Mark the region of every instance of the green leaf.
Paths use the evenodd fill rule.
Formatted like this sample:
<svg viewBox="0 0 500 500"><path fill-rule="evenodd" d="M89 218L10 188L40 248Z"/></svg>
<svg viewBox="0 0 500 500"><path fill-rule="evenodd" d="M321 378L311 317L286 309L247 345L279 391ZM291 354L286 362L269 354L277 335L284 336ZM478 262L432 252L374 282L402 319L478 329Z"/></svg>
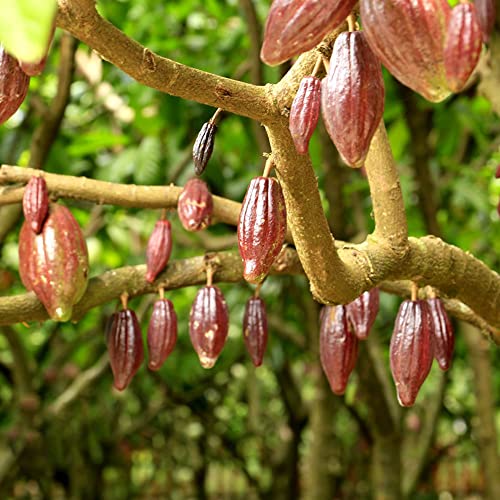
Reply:
<svg viewBox="0 0 500 500"><path fill-rule="evenodd" d="M57 7L57 0L15 0L2 2L0 21L0 40L8 52L18 59L25 62L37 62L45 55Z"/></svg>

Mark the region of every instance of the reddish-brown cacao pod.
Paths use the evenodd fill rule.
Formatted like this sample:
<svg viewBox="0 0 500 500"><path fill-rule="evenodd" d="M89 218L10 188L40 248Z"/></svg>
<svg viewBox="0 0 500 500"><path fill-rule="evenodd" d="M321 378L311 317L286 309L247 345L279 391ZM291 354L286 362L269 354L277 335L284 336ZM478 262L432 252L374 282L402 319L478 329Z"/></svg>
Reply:
<svg viewBox="0 0 500 500"><path fill-rule="evenodd" d="M0 125L6 121L18 110L25 98L29 87L30 78L22 71L17 60L7 53L1 45L0 48Z"/></svg>
<svg viewBox="0 0 500 500"><path fill-rule="evenodd" d="M194 143L192 155L194 163L196 175L201 175L205 169L212 154L214 145L215 135L217 127L213 122L209 121L209 122L204 123Z"/></svg>
<svg viewBox="0 0 500 500"><path fill-rule="evenodd" d="M277 65L292 57L315 47L324 37L328 33L340 25L348 16L356 4L356 0L274 0L267 18L261 54L262 61L270 65Z"/></svg>
<svg viewBox="0 0 500 500"><path fill-rule="evenodd" d="M171 225L168 220L161 219L157 221L149 239L146 251L146 266L147 264L146 280L151 283L155 280L158 274L164 269L167 264L171 254L172 246Z"/></svg>
<svg viewBox="0 0 500 500"><path fill-rule="evenodd" d="M463 89L477 64L480 56L482 45L482 31L477 18L475 5L470 3L462 3L457 5L452 9L446 35L444 51L444 60L447 82L450 89L454 92L459 92Z"/></svg>
<svg viewBox="0 0 500 500"><path fill-rule="evenodd" d="M321 102L323 119L328 132L344 161L351 167L360 167L364 163L371 141L383 115L385 93L381 67L379 62L365 39L363 32L344 32L336 39L333 50L328 75L323 81Z"/></svg>
<svg viewBox="0 0 500 500"><path fill-rule="evenodd" d="M297 151L301 154L307 154L310 139L316 127L318 121L321 104L321 80L314 76L308 76L303 78L293 102L290 110L289 127Z"/></svg>
<svg viewBox="0 0 500 500"><path fill-rule="evenodd" d="M268 331L266 309L264 301L259 297L251 297L246 304L243 322L243 335L246 348L251 357L253 364L257 367L262 364L263 359L267 344L268 335Z"/></svg>
<svg viewBox="0 0 500 500"><path fill-rule="evenodd" d="M475 0L474 4L476 7L477 14L479 23L481 27L484 42L487 43L493 30L495 22L496 15L496 11L495 0Z"/></svg>
<svg viewBox="0 0 500 500"><path fill-rule="evenodd" d="M286 235L286 212L285 203L282 191L277 179L270 177L258 177L252 179L242 204L238 226L238 241L239 249L244 265L243 277L250 283L260 283L268 273L274 261L280 252Z"/></svg>
<svg viewBox="0 0 500 500"><path fill-rule="evenodd" d="M433 324L432 333L434 356L441 370L445 371L449 369L452 361L455 339L452 326L441 299L437 297L427 299Z"/></svg>
<svg viewBox="0 0 500 500"><path fill-rule="evenodd" d="M23 283L28 290L34 291L38 298L42 302L51 318L57 321L66 321L71 318L73 305L79 301L85 291L87 286L89 266L86 242L79 226L69 209L61 205L53 204L49 206L49 213L40 234L35 234L27 220L22 226L19 239L19 271Z"/></svg>
<svg viewBox="0 0 500 500"><path fill-rule="evenodd" d="M360 11L363 30L372 49L384 65L398 80L430 101L437 102L444 100L450 93L446 81L443 56L444 41L450 8L446 0L369 0L360 0Z"/></svg>
<svg viewBox="0 0 500 500"><path fill-rule="evenodd" d="M350 375L355 366L358 354L359 342L358 338L352 333L348 320L345 306L341 305L337 306L325 306L321 314L320 337L320 357L323 370L329 382L331 388L334 393L338 395L344 394L348 381Z"/></svg>
<svg viewBox="0 0 500 500"><path fill-rule="evenodd" d="M363 340L367 338L374 323L379 309L380 294L378 288L374 288L370 290L363 292L363 294L353 301L346 305L348 319L355 335L361 340Z"/></svg>
<svg viewBox="0 0 500 500"><path fill-rule="evenodd" d="M433 356L432 333L432 320L429 306L425 300L404 300L400 307L396 319L390 345L390 362L391 370L396 386L398 400L401 405L407 407L413 405L418 394L419 389L425 380L431 368Z"/></svg>
<svg viewBox="0 0 500 500"><path fill-rule="evenodd" d="M222 293L218 287L213 285L203 287L198 291L191 309L189 328L191 341L193 346L199 357L200 363L203 368L209 368L213 367L225 343L228 333L229 321L227 305Z"/></svg>
<svg viewBox="0 0 500 500"><path fill-rule="evenodd" d="M174 349L177 339L177 317L172 302L167 299L159 299L153 304L153 309L148 328L147 338L149 357L148 368L154 371L160 369L164 362Z"/></svg>
<svg viewBox="0 0 500 500"><path fill-rule="evenodd" d="M37 234L41 232L43 224L47 216L49 207L49 200L47 186L45 179L40 176L33 176L27 184L23 196L23 210L26 221L29 223L33 231Z"/></svg>
<svg viewBox="0 0 500 500"><path fill-rule="evenodd" d="M137 372L144 358L142 334L139 323L134 311L130 309L123 309L113 315L113 318L109 326L109 332L107 336L107 343L110 362L114 378L114 387L118 390L122 391L128 386L133 377Z"/></svg>
<svg viewBox="0 0 500 500"><path fill-rule="evenodd" d="M179 197L177 209L180 220L185 229L189 231L198 231L207 227L210 223L213 210L213 199L206 183L200 179L195 178L188 181L185 186Z"/></svg>

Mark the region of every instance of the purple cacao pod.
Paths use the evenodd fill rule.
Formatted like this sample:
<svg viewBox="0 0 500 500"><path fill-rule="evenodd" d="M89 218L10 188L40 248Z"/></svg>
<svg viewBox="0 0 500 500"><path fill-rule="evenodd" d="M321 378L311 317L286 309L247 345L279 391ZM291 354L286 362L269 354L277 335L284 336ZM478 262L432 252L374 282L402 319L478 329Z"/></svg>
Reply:
<svg viewBox="0 0 500 500"><path fill-rule="evenodd" d="M495 0L475 0L474 4L476 7L477 14L479 23L481 27L484 42L487 43L493 30L495 22L496 12Z"/></svg>
<svg viewBox="0 0 500 500"><path fill-rule="evenodd" d="M260 56L263 62L270 65L277 65L296 55L311 49L321 42L325 35L340 25L348 16L356 4L356 0L274 0L266 21L263 43Z"/></svg>
<svg viewBox="0 0 500 500"><path fill-rule="evenodd" d="M27 184L23 196L23 210L25 218L30 225L33 231L37 234L41 232L43 224L47 216L49 207L49 200L47 186L45 179L40 176L33 176Z"/></svg>
<svg viewBox="0 0 500 500"><path fill-rule="evenodd" d="M218 287L210 285L202 288L198 291L191 309L189 328L191 341L193 346L199 357L200 363L203 368L209 368L213 367L225 343L228 333L229 321L227 305L222 293Z"/></svg>
<svg viewBox="0 0 500 500"><path fill-rule="evenodd" d="M212 154L214 145L215 135L218 127L210 121L205 123L204 123L194 143L192 155L194 163L196 175L201 175L204 171Z"/></svg>
<svg viewBox="0 0 500 500"><path fill-rule="evenodd" d="M423 300L404 300L400 307L396 319L390 345L390 362L391 370L396 386L398 400L401 405L407 407L413 405L418 394L419 389L425 380L431 368L433 356L432 331L432 318L428 303Z"/></svg>
<svg viewBox="0 0 500 500"><path fill-rule="evenodd" d="M0 125L6 121L18 110L25 98L28 91L30 79L21 69L17 60L7 53L1 45L0 48Z"/></svg>
<svg viewBox="0 0 500 500"><path fill-rule="evenodd" d="M251 283L260 283L269 272L274 261L280 252L285 239L286 231L286 211L284 197L280 186L277 180L271 177L259 177L252 179L242 204L238 226L238 241L239 249L244 265L243 277Z"/></svg>
<svg viewBox="0 0 500 500"><path fill-rule="evenodd" d="M323 80L321 102L323 119L327 130L338 151L346 163L352 167L359 167L363 165L373 136L382 118L385 98L385 92L380 63L370 48L362 32L356 32L343 32L336 40L333 49L329 71L327 77Z"/></svg>
<svg viewBox="0 0 500 500"><path fill-rule="evenodd" d="M34 292L45 307L50 317L57 321L66 321L71 318L73 305L78 302L86 290L89 270L87 246L84 237L78 224L68 208L61 205L53 204L49 206L49 214L43 226L40 234L35 234L27 220L22 226L19 239L19 270L22 282L27 289Z"/></svg>
<svg viewBox="0 0 500 500"><path fill-rule="evenodd" d="M139 368L144 358L142 334L139 323L134 311L130 309L123 309L113 315L113 319L110 328L107 341L108 350L110 362L114 378L114 387L118 390L122 391L127 387Z"/></svg>
<svg viewBox="0 0 500 500"><path fill-rule="evenodd" d="M169 221L161 219L157 221L149 239L146 251L146 266L147 264L146 281L151 283L154 282L159 273L166 267L171 254L172 246L171 225Z"/></svg>
<svg viewBox="0 0 500 500"><path fill-rule="evenodd" d="M243 322L243 333L245 345L255 367L259 367L262 363L267 344L268 332L266 309L264 301L259 297L251 297L246 304Z"/></svg>
<svg viewBox="0 0 500 500"><path fill-rule="evenodd" d="M210 223L213 210L213 199L206 183L200 179L195 178L188 181L179 197L177 210L179 217L184 228L189 231L198 231L207 227Z"/></svg>
<svg viewBox="0 0 500 500"><path fill-rule="evenodd" d="M331 388L334 393L338 395L344 394L348 381L349 377L355 366L357 358L359 345L359 340L351 331L347 316L346 308L342 305L336 306L325 306L321 314L320 337L320 358L323 370L329 382Z"/></svg>
<svg viewBox="0 0 500 500"><path fill-rule="evenodd" d="M346 305L348 319L355 335L361 340L363 340L367 338L374 323L379 309L380 293L378 288L374 288L370 290L363 292L363 294L350 303Z"/></svg>
<svg viewBox="0 0 500 500"><path fill-rule="evenodd" d="M470 3L457 4L452 10L446 34L444 53L444 62L448 86L454 92L459 92L463 89L477 64L480 56L482 45L482 31L476 13L475 5Z"/></svg>
<svg viewBox="0 0 500 500"><path fill-rule="evenodd" d="M289 127L297 151L301 154L307 154L310 139L316 127L318 121L321 104L321 80L313 76L309 76L302 79L298 90L290 108Z"/></svg>
<svg viewBox="0 0 500 500"><path fill-rule="evenodd" d="M451 323L448 316L443 303L439 297L427 299L432 320L432 335L434 352L434 356L441 370L445 371L449 369L452 360L455 340Z"/></svg>
<svg viewBox="0 0 500 500"><path fill-rule="evenodd" d="M147 338L149 357L148 368L154 371L159 370L174 348L177 340L177 317L172 302L167 299L159 299L153 304L153 309L148 328Z"/></svg>

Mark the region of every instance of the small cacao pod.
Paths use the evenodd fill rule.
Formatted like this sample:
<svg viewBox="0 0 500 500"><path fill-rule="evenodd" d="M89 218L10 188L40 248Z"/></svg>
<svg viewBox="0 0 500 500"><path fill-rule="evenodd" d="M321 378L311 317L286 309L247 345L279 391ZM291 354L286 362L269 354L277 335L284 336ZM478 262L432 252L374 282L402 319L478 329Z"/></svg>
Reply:
<svg viewBox="0 0 500 500"><path fill-rule="evenodd" d="M357 358L359 345L359 340L351 331L347 316L346 308L342 305L336 306L325 306L322 311L321 315L320 334L320 358L323 370L329 382L331 388L334 393L338 395L344 394L348 381L349 377L355 366Z"/></svg>
<svg viewBox="0 0 500 500"><path fill-rule="evenodd" d="M443 101L450 93L446 80L443 57L444 41L450 8L446 0L367 0L360 0L360 11L363 31L370 46L386 68L402 83L432 102Z"/></svg>
<svg viewBox="0 0 500 500"><path fill-rule="evenodd" d="M318 121L321 104L321 80L314 76L308 76L303 78L293 102L290 110L289 127L297 151L301 154L307 154L310 139L316 127Z"/></svg>
<svg viewBox="0 0 500 500"><path fill-rule="evenodd" d="M153 309L148 328L147 338L149 357L148 368L154 371L160 369L163 364L174 348L177 340L177 318L173 304L169 299L159 299L153 304Z"/></svg>
<svg viewBox="0 0 500 500"><path fill-rule="evenodd" d="M425 380L431 368L433 356L432 335L431 337L432 325L431 313L426 300L404 300L400 307L396 319L390 345L390 362L391 370L396 386L398 400L401 405L407 407L413 405L418 394L419 389Z"/></svg>
<svg viewBox="0 0 500 500"><path fill-rule="evenodd" d="M47 216L49 205L49 200L47 186L45 179L40 176L33 176L27 184L23 196L23 210L25 218L30 225L33 231L37 234L41 232L43 224Z"/></svg>
<svg viewBox="0 0 500 500"><path fill-rule="evenodd" d="M475 5L470 3L460 3L452 9L446 35L444 51L444 60L447 82L450 89L454 92L459 92L463 89L477 64L480 56L482 45L482 32L477 18Z"/></svg>
<svg viewBox="0 0 500 500"><path fill-rule="evenodd" d="M500 164L498 164L495 172L495 177L496 179L500 179Z"/></svg>
<svg viewBox="0 0 500 500"><path fill-rule="evenodd" d="M367 338L374 323L379 309L380 293L378 288L374 288L364 292L360 296L350 303L346 305L348 319L355 335L361 340L363 340Z"/></svg>
<svg viewBox="0 0 500 500"><path fill-rule="evenodd" d="M192 155L194 163L196 175L201 175L204 171L212 154L214 145L215 135L217 127L213 122L209 121L209 122L204 123L194 143Z"/></svg>
<svg viewBox="0 0 500 500"><path fill-rule="evenodd" d="M38 298L42 302L51 318L57 321L66 321L71 318L73 305L78 302L86 290L89 270L87 246L79 225L69 210L64 205L50 204L49 213L39 235L34 233L29 222L25 221L21 229L19 240L19 270L22 282L29 291L34 291Z"/></svg>
<svg viewBox="0 0 500 500"><path fill-rule="evenodd" d="M296 55L311 49L321 42L325 35L340 25L348 16L356 4L356 0L325 0L321 1L315 0L273 0L266 22L263 43L261 50L261 60L270 65L277 65Z"/></svg>
<svg viewBox="0 0 500 500"><path fill-rule="evenodd" d="M441 299L437 297L427 299L430 311L433 326L432 331L432 335L434 352L434 356L441 370L446 371L450 367L453 354L455 340L451 323L448 316Z"/></svg>
<svg viewBox="0 0 500 500"><path fill-rule="evenodd" d="M495 22L496 12L495 0L475 0L474 4L476 8L478 19L482 31L483 41L487 43L493 30Z"/></svg>
<svg viewBox="0 0 500 500"><path fill-rule="evenodd" d="M222 293L217 286L211 285L202 288L198 291L191 309L189 328L191 341L193 346L199 357L200 363L203 368L209 368L213 367L225 343L228 332L229 322L227 305Z"/></svg>
<svg viewBox="0 0 500 500"><path fill-rule="evenodd" d="M207 227L210 223L213 210L213 199L206 183L200 179L195 178L188 181L185 186L179 197L177 209L179 217L184 228L189 231L198 231Z"/></svg>
<svg viewBox="0 0 500 500"><path fill-rule="evenodd" d="M339 35L334 44L328 75L323 81L322 96L322 113L326 128L339 153L347 164L352 167L360 167L364 163L371 141L383 115L385 93L381 67L379 62L365 39L363 32L345 32Z"/></svg>
<svg viewBox="0 0 500 500"><path fill-rule="evenodd" d="M17 60L6 52L2 46L0 46L0 125L6 121L18 110L25 98L28 91L30 79L21 69Z"/></svg>
<svg viewBox="0 0 500 500"><path fill-rule="evenodd" d="M259 297L251 297L246 304L243 322L243 335L246 348L251 357L253 364L257 367L261 365L263 360L268 338L268 329L265 302Z"/></svg>
<svg viewBox="0 0 500 500"><path fill-rule="evenodd" d="M148 241L146 252L146 266L147 264L146 281L151 283L154 282L159 273L166 267L171 254L172 246L171 226L170 221L163 219L157 221Z"/></svg>
<svg viewBox="0 0 500 500"><path fill-rule="evenodd" d="M277 179L270 177L257 177L251 181L242 204L238 226L238 241L239 249L244 265L243 277L250 283L260 283L268 273L274 261L280 252L285 239L286 231L286 212L285 203L282 191Z"/></svg>
<svg viewBox="0 0 500 500"><path fill-rule="evenodd" d="M109 328L107 343L110 362L114 378L114 387L118 390L122 391L128 386L133 377L137 372L144 358L142 334L138 320L134 311L128 308L115 313Z"/></svg>

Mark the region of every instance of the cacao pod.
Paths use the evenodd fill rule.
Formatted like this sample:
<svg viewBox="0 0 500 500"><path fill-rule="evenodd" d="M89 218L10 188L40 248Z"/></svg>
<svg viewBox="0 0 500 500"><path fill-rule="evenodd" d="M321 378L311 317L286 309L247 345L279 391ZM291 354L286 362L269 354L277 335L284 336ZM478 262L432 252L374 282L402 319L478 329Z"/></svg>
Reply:
<svg viewBox="0 0 500 500"><path fill-rule="evenodd" d="M441 299L436 297L427 299L433 324L432 335L434 350L434 356L441 370L446 371L450 367L453 354L455 340L451 323L448 316Z"/></svg>
<svg viewBox="0 0 500 500"><path fill-rule="evenodd" d="M447 82L450 89L454 92L459 92L463 89L477 64L480 56L482 45L482 32L478 21L474 4L466 3L456 5L452 10L446 34L444 53L444 60Z"/></svg>
<svg viewBox="0 0 500 500"><path fill-rule="evenodd" d="M172 246L171 225L169 221L163 219L157 221L149 239L146 251L146 266L147 264L146 281L151 283L154 282L158 274L164 269L167 264L171 254Z"/></svg>
<svg viewBox="0 0 500 500"><path fill-rule="evenodd" d="M239 251L244 264L243 276L248 282L255 283L261 282L269 272L274 261L280 252L285 239L286 231L286 211L284 197L280 186L277 180L271 177L257 177L251 181L242 204L238 226L238 239Z"/></svg>
<svg viewBox="0 0 500 500"><path fill-rule="evenodd" d="M50 317L57 321L66 321L71 318L73 305L78 302L86 290L89 270L87 246L80 227L68 208L61 205L51 204L49 208L49 213L41 231L38 235L33 232L29 222L25 221L21 229L19 240L19 270L22 282L27 289L34 292L45 307Z"/></svg>
<svg viewBox="0 0 500 500"><path fill-rule="evenodd" d="M200 179L195 178L188 181L185 186L179 197L177 210L179 217L184 228L189 231L198 231L207 227L210 223L213 210L213 199L206 183Z"/></svg>
<svg viewBox="0 0 500 500"><path fill-rule="evenodd" d="M40 176L33 176L27 184L23 196L23 210L25 218L30 225L33 231L37 234L41 232L43 224L47 216L49 205L49 200L47 186L45 179Z"/></svg>
<svg viewBox="0 0 500 500"><path fill-rule="evenodd" d="M199 357L200 363L203 368L209 368L213 367L225 343L228 332L229 322L227 305L222 293L217 286L210 285L202 288L198 291L191 309L189 328L191 341L193 346Z"/></svg>
<svg viewBox="0 0 500 500"><path fill-rule="evenodd" d="M333 50L328 74L323 83L321 102L323 119L327 130L338 151L346 163L352 167L360 167L364 162L373 136L382 118L384 107L385 91L380 63L369 46L362 32L344 32L336 39Z"/></svg>
<svg viewBox="0 0 500 500"><path fill-rule="evenodd" d="M390 345L390 362L391 370L396 386L398 400L401 405L407 407L413 405L420 389L428 374L432 365L433 353L432 339L431 335L432 329L432 320L429 306L425 300L404 300L400 307L396 319Z"/></svg>
<svg viewBox="0 0 500 500"><path fill-rule="evenodd" d="M55 30L55 25L54 23L47 45L46 55L42 57L39 61L31 63L25 62L23 61L19 61L19 65L26 75L30 76L30 77L39 75L45 67L47 59L47 55L54 36Z"/></svg>
<svg viewBox="0 0 500 500"><path fill-rule="evenodd" d="M118 390L122 391L128 386L133 377L137 372L144 358L142 334L138 320L134 311L130 309L123 309L113 315L113 319L110 325L109 333L107 343L110 362L114 378L114 387Z"/></svg>
<svg viewBox="0 0 500 500"><path fill-rule="evenodd" d="M246 304L243 322L243 333L245 345L255 367L259 367L262 363L267 344L268 332L266 309L264 301L259 297L251 297Z"/></svg>
<svg viewBox="0 0 500 500"><path fill-rule="evenodd" d="M475 0L474 4L476 8L479 23L481 27L482 32L483 40L486 44L489 40L490 36L493 31L496 15L496 11L495 0Z"/></svg>
<svg viewBox="0 0 500 500"><path fill-rule="evenodd" d="M355 335L361 340L363 340L367 338L374 323L379 309L380 293L378 288L374 288L370 290L363 292L363 294L353 301L346 305L348 319Z"/></svg>
<svg viewBox="0 0 500 500"><path fill-rule="evenodd" d="M445 0L367 0L360 0L360 11L363 30L372 49L387 69L402 83L432 102L443 101L450 93L446 80L443 55L445 32L451 8Z"/></svg>
<svg viewBox="0 0 500 500"><path fill-rule="evenodd" d="M311 49L321 42L325 35L340 25L348 16L356 4L356 0L274 0L266 21L264 37L260 55L263 62L270 65L277 65L296 55Z"/></svg>
<svg viewBox="0 0 500 500"><path fill-rule="evenodd" d="M192 155L194 163L196 175L201 175L204 171L212 154L214 145L215 135L218 127L210 121L205 123L204 123L194 143Z"/></svg>
<svg viewBox="0 0 500 500"><path fill-rule="evenodd" d="M310 139L317 125L321 103L321 80L313 76L309 76L302 79L298 90L291 107L289 121L289 128L297 151L301 154L307 154Z"/></svg>
<svg viewBox="0 0 500 500"><path fill-rule="evenodd" d="M495 172L495 177L496 179L500 179L500 164L498 164Z"/></svg>
<svg viewBox="0 0 500 500"><path fill-rule="evenodd" d="M159 299L153 304L153 309L148 328L147 338L149 357L148 368L154 371L160 369L166 359L174 349L177 339L177 317L172 302L167 299Z"/></svg>
<svg viewBox="0 0 500 500"><path fill-rule="evenodd" d="M359 345L359 340L351 331L347 316L346 308L342 305L336 306L325 306L320 317L321 318L320 331L320 358L323 369L332 390L335 394L340 395L344 394L348 381L349 377L355 366L357 358Z"/></svg>
<svg viewBox="0 0 500 500"><path fill-rule="evenodd" d="M17 60L7 53L1 45L0 47L0 125L6 121L18 110L25 98L28 91L30 79L22 70L19 65Z"/></svg>

